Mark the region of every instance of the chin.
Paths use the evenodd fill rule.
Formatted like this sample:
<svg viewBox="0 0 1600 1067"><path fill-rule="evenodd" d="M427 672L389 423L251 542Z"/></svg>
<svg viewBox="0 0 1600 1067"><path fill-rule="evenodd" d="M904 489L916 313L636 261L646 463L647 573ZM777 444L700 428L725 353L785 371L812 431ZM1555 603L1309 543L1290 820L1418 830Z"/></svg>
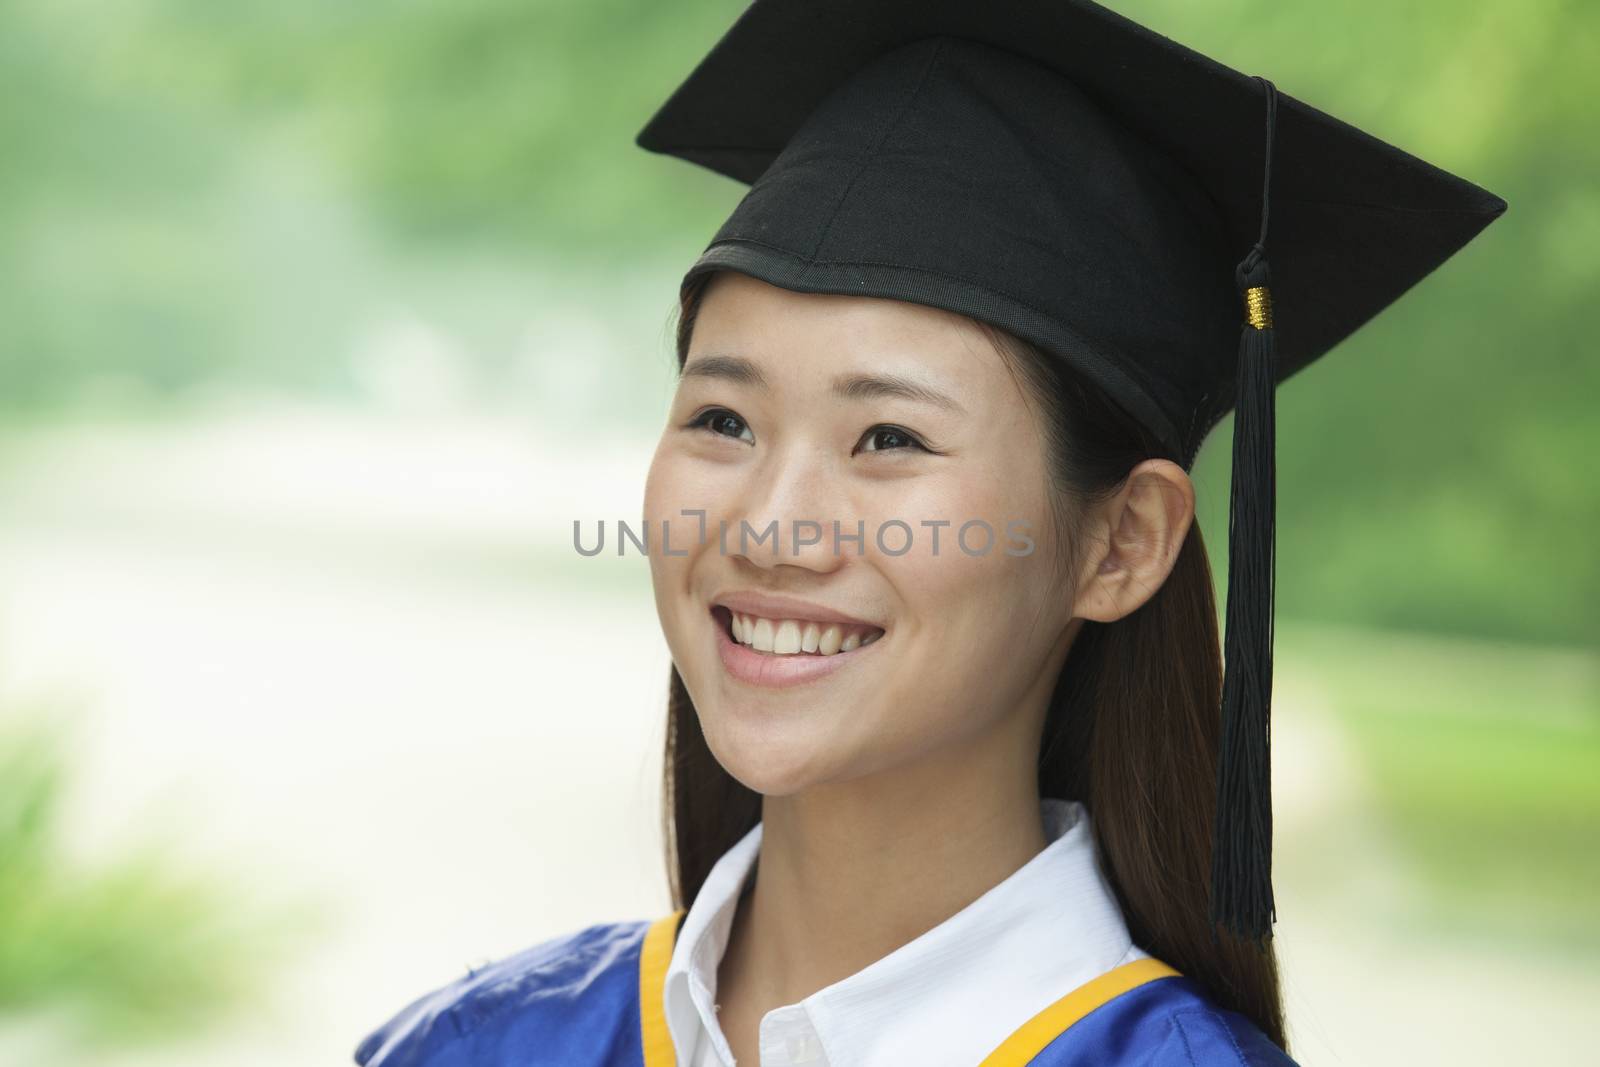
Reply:
<svg viewBox="0 0 1600 1067"><path fill-rule="evenodd" d="M702 712L702 727L713 755L729 774L749 789L761 795L778 797L794 795L836 778L835 755L819 744L815 729L807 729L801 737L771 723L708 722Z"/></svg>

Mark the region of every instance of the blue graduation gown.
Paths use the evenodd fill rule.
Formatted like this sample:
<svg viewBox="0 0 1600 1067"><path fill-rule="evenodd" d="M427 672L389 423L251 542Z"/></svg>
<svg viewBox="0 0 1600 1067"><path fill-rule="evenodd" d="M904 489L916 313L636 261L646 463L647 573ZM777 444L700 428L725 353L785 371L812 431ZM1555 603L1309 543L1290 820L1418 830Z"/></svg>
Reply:
<svg viewBox="0 0 1600 1067"><path fill-rule="evenodd" d="M469 975L413 1002L360 1043L354 1060L363 1067L678 1067L663 1012L663 984L683 910L658 920L599 924L550 940ZM1116 968L1061 998L1018 1029L977 1067L1292 1067L1295 1063L1244 1016L1213 1005L1197 984L1156 959L1139 959Z"/></svg>

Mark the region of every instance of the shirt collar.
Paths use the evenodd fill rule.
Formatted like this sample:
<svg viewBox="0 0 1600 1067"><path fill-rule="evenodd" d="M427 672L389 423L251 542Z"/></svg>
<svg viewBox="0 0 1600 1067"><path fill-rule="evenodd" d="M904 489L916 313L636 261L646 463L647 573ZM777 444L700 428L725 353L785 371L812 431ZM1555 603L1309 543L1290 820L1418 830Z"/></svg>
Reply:
<svg viewBox="0 0 1600 1067"><path fill-rule="evenodd" d="M1099 863L1089 814L1080 802L1040 798L1047 846L1022 867L949 919L869 966L778 1011L803 1011L826 1052L828 1067L855 1067L894 1062L910 1048L939 1048L942 1062L977 1062L1041 1009L1072 990L1124 962L1147 955L1132 943L1117 901ZM742 889L759 854L762 826L758 824L716 862L683 921L665 978L664 1007L680 1063L687 1064L702 1026L724 1062L733 1062L714 1010L717 973Z"/></svg>

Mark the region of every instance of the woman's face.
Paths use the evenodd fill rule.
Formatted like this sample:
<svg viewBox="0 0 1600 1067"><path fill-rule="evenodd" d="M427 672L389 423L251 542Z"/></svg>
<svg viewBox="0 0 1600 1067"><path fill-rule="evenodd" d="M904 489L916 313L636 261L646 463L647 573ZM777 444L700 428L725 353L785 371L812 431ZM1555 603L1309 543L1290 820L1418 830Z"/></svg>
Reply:
<svg viewBox="0 0 1600 1067"><path fill-rule="evenodd" d="M975 323L938 309L889 299L798 293L724 270L705 293L669 419L648 474L645 503L654 594L665 637L715 756L736 779L763 795L786 795L958 750L1042 707L1068 644L1072 600L1054 567L1044 440L1019 383Z"/></svg>

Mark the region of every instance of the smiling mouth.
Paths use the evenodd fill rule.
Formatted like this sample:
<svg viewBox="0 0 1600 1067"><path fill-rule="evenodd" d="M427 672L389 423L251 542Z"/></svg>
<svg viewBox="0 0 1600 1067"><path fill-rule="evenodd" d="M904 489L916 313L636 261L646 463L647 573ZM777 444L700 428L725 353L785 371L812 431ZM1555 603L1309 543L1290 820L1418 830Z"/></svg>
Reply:
<svg viewBox="0 0 1600 1067"><path fill-rule="evenodd" d="M731 612L728 608L718 605L710 609L713 617L735 643L755 652L776 656L830 656L849 652L878 640L885 632L882 628L863 624L825 623L801 619L775 619Z"/></svg>

